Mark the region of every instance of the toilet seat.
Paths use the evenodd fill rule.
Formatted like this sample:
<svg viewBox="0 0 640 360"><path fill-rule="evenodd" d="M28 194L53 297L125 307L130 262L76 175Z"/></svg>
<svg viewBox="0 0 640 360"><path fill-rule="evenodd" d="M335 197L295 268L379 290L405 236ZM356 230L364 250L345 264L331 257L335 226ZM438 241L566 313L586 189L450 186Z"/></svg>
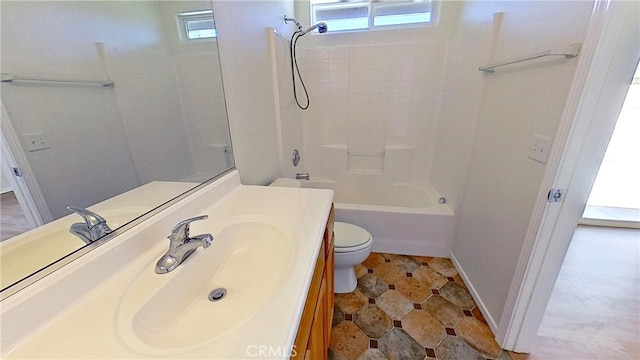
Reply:
<svg viewBox="0 0 640 360"><path fill-rule="evenodd" d="M364 229L358 226L352 224L340 222L334 222L334 231L335 237L334 246L335 252L342 253L358 251L366 248L372 246L372 237L370 233Z"/></svg>

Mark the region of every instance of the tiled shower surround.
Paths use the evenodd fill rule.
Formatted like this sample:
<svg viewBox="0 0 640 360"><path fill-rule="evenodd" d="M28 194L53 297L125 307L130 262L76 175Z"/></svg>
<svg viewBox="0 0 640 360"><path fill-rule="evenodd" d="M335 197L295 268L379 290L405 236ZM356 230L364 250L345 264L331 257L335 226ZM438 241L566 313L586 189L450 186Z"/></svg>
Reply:
<svg viewBox="0 0 640 360"><path fill-rule="evenodd" d="M387 44L376 45L310 48L299 52L300 68L310 93L313 109L302 114L304 125L304 139L309 171L320 176L333 178L341 176L340 171L320 167L323 146L335 145L347 147L349 153L382 154L386 146L402 146L411 149L403 160L406 170L398 174L408 178L409 174L423 179L427 178L435 142L441 100L441 83L444 67L445 44L441 42L425 43ZM335 164L339 167L345 164Z"/></svg>
<svg viewBox="0 0 640 360"><path fill-rule="evenodd" d="M303 149L302 167L313 176L341 181L368 179L388 183L407 181L422 181L430 183L456 207L459 203L471 158L482 92L483 76L478 70L478 65L486 62L488 58L491 23L488 19L465 31L458 32L452 37L434 33L408 37L391 43L378 39L378 42L318 46L309 39L304 39L311 47L297 49L301 73L309 90L310 106L307 111L300 111L293 117L289 112L293 105L288 100L292 95L281 89L281 99L283 158L289 158L289 148ZM280 39L275 43L281 49L277 56L279 83L283 88L291 87L287 40ZM295 174L299 170L285 165L285 173Z"/></svg>
<svg viewBox="0 0 640 360"><path fill-rule="evenodd" d="M495 359L506 360L511 359L508 353L500 348L462 280L449 259L439 258L372 253L356 270L358 284L355 291L347 294L336 294L334 314L329 353L329 359L400 359L404 360L419 359Z"/></svg>

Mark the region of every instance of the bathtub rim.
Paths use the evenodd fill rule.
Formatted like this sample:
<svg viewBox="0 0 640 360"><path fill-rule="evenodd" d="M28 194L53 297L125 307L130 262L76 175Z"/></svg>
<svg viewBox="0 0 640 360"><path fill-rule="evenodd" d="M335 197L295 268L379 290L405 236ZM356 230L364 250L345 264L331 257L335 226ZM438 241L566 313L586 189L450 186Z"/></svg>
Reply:
<svg viewBox="0 0 640 360"><path fill-rule="evenodd" d="M386 184L390 186L405 187L410 187L415 188L424 193L428 199L428 203L421 207L401 206L353 203L347 202L334 201L335 206L344 209L366 211L370 211L380 213L384 212L397 213L423 214L446 215L454 215L453 209L447 204L442 204L438 202L441 197L432 186L432 185L426 182L411 180L398 182ZM341 181L329 178L312 176L309 180L300 180L301 188L314 189L330 189L336 191L333 185L339 184ZM318 184L326 184L326 187L319 187L307 186L311 183Z"/></svg>
<svg viewBox="0 0 640 360"><path fill-rule="evenodd" d="M379 213L400 213L432 215L448 215L453 216L454 212L452 208L446 204L437 204L424 207L406 207L382 205L360 204L334 202L335 207L341 209L350 210L367 211Z"/></svg>

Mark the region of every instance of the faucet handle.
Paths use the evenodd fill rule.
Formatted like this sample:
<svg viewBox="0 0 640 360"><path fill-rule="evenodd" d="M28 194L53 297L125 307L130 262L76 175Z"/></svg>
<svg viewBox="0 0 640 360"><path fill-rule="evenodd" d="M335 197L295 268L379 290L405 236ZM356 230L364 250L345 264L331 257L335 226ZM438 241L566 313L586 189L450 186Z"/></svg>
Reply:
<svg viewBox="0 0 640 360"><path fill-rule="evenodd" d="M187 219L180 222L173 228L169 237L172 241L176 240L181 241L185 240L189 238L189 226L191 222L207 219L209 215L203 215Z"/></svg>
<svg viewBox="0 0 640 360"><path fill-rule="evenodd" d="M83 219L87 227L87 229L91 229L96 226L102 224L106 224L106 220L99 215L86 209L74 206L67 206L67 209L81 216Z"/></svg>

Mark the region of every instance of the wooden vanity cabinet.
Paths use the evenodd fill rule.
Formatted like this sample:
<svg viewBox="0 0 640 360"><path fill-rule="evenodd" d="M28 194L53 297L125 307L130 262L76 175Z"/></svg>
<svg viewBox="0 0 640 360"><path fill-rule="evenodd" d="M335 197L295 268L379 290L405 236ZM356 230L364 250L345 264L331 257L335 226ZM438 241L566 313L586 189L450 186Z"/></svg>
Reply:
<svg viewBox="0 0 640 360"><path fill-rule="evenodd" d="M324 236L323 243L320 249L308 295L296 338L294 351L291 357L293 359L326 359L329 345L334 303L334 235L333 231L334 219L334 210L332 205Z"/></svg>

